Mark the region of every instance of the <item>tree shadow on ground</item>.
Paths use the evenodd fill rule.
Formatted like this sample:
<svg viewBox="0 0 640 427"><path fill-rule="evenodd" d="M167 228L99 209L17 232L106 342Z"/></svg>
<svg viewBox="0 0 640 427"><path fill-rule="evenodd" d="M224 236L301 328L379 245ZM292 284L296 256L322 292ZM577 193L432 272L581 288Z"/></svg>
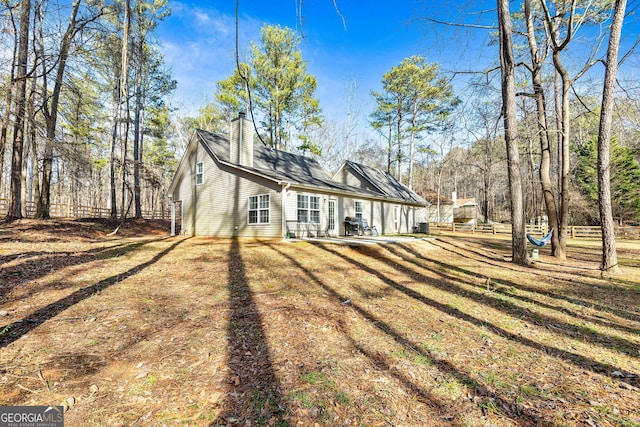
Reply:
<svg viewBox="0 0 640 427"><path fill-rule="evenodd" d="M13 256L5 261L6 263L24 257L24 261L15 265L0 268L0 300L14 288L26 282L35 280L68 267L77 266L98 260L106 260L126 255L146 245L164 240L166 238L155 238L142 241L118 244L96 248L81 252L74 251L44 252L27 252ZM29 292L21 297L25 299L41 290L37 287L31 287Z"/></svg>
<svg viewBox="0 0 640 427"><path fill-rule="evenodd" d="M254 425L245 423L254 421L258 425L286 425L286 402L282 394L280 383L274 371L265 332L262 318L247 279L245 263L242 257L240 244L237 238L233 238L228 251L229 274L228 279L230 315L227 330L228 374L225 381L230 390L221 405L222 411L210 426L237 425Z"/></svg>
<svg viewBox="0 0 640 427"><path fill-rule="evenodd" d="M119 273L98 282L90 286L80 289L61 299L41 308L20 320L7 325L0 326L0 349L14 342L40 325L53 318L72 306L138 273L154 264L182 243L185 240L181 240L174 243L170 246L154 256L150 260L131 268L123 273Z"/></svg>
<svg viewBox="0 0 640 427"><path fill-rule="evenodd" d="M478 303L488 306L534 325L543 326L553 325L554 330L567 336L580 340L587 339L589 343L616 350L633 357L640 355L640 345L620 337L613 337L585 328L570 324L544 314L535 312L508 301L503 298L497 298L496 293L515 299L545 307L552 310L563 311L557 307L539 302L535 299L509 293L503 287L502 292L486 292L480 293L468 290L457 284L461 283L476 288L480 287L477 281L467 280L444 273L443 271L453 270L456 266L441 261L429 260L412 249L400 244L396 246L404 249L405 255L393 245L386 245L382 246L390 253L404 260L415 264L415 260L422 260L420 267L429 270L427 262L439 266L438 273L448 281L444 284L436 281L429 281L430 285L448 292L454 292ZM388 265L392 265L400 272L414 276L419 275L419 280L428 281L421 273L413 269L395 265L392 260L380 254L378 259L383 259ZM514 282L498 280L491 280L494 287L500 284L511 287L518 288L520 284ZM471 277L478 277L478 274L468 270L458 268L458 270ZM565 309L565 313L574 317L581 317L577 314ZM607 326L614 327L613 325L600 321ZM411 259L407 257L406 253L411 254ZM634 329L630 328L632 333L637 333ZM588 321L597 320L588 318Z"/></svg>
<svg viewBox="0 0 640 427"><path fill-rule="evenodd" d="M522 405L515 399L505 397L480 384L467 373L459 369L447 361L433 356L429 351L407 338L398 330L391 325L380 319L356 302L350 301L349 306L376 328L405 348L420 355L425 358L442 372L451 376L461 383L473 387L478 396L493 402L501 408L507 416L517 421L522 426L544 426L549 424L540 419L538 415ZM418 400L426 404L436 412L441 424L460 426L465 425L462 419L463 413L452 413L451 407L428 390L400 371L392 367L393 363L380 354L374 354L369 351L354 338L340 320L337 325L353 349L368 359L379 369L396 378L408 392L414 394ZM309 278L310 282L320 287L338 304L342 305L350 298L341 294L293 257L272 245L268 246L287 260ZM365 271L375 275L386 283L397 289L409 291L409 297L413 293L385 276L342 254L321 243L314 243L320 248L361 268Z"/></svg>
<svg viewBox="0 0 640 427"><path fill-rule="evenodd" d="M640 329L627 326L600 316L588 316L566 307L555 305L530 297L513 293L513 289L559 300L562 298L555 298L554 295L546 292L542 289L507 280L492 278L481 277L491 281L491 289L488 289L485 283L485 291L539 306L551 310L582 320L621 331L636 334L640 333ZM440 267L439 273L444 275L443 271L450 270L455 270L474 277L480 277L477 273L435 260L426 257L412 248L402 244L397 244L396 247L400 248L415 259L419 260L423 263L433 263ZM477 288L482 286L476 282L463 280L458 277L446 275L447 278L461 282ZM413 262L410 258L388 246L383 246L388 250L408 262ZM584 330L588 334L593 332L576 326L576 332L582 333ZM585 307L588 303L583 303L579 305ZM534 322L538 319L534 317ZM429 268L423 265L424 268Z"/></svg>
<svg viewBox="0 0 640 427"><path fill-rule="evenodd" d="M612 372L625 372L625 370L607 363L597 361L588 357L552 346L546 345L507 330L488 321L477 318L456 308L440 302L426 296L395 281L371 267L356 259L340 253L324 244L315 244L324 250L337 256L368 273L379 278L383 282L408 296L429 306L441 312L480 327L486 328L493 331L504 338L531 348L544 354L550 355L559 359L570 362L583 369L588 370L611 377ZM410 275L440 289L467 297L467 295L459 292L459 286L449 281L437 282L420 274L415 271L399 265L392 260L375 257L377 261L384 262L390 267L401 273ZM634 375L626 375L622 378L615 378L635 386L640 385L640 378ZM436 274L443 274L438 270Z"/></svg>
<svg viewBox="0 0 640 427"><path fill-rule="evenodd" d="M594 308L601 311L608 312L620 317L636 322L640 322L640 316L633 312L620 308L616 307L611 304L607 305L601 304L596 298L592 299L585 299L585 286L581 283L566 277L569 274L574 275L572 273L543 270L539 273L548 276L553 275L554 282L565 284L569 287L565 291L568 295L562 294L537 286L528 285L523 283L516 283L508 280L496 279L497 282L530 292L538 293L552 298L569 302L573 304L585 307ZM510 263L498 264L487 261L486 255L475 251L471 251L481 257L482 262L488 263L494 266L502 268L507 268L521 273L523 270L507 265ZM634 289L620 289L617 293L624 294L620 298L632 301L638 298L638 291ZM628 286L624 281L614 280L606 280L592 275L580 276L604 284L618 283L624 286ZM443 242L454 247L459 250L455 250L438 244L433 245L439 248L454 253L458 256L465 256L459 249L466 250L468 248L462 248L450 242ZM443 264L443 268L457 271L463 274L477 275L473 272L456 265Z"/></svg>

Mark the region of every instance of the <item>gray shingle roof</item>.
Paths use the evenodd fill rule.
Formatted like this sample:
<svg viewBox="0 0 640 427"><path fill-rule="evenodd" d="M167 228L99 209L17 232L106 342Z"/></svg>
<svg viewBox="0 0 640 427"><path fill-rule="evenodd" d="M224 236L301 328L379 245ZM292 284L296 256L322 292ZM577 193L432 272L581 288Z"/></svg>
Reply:
<svg viewBox="0 0 640 427"><path fill-rule="evenodd" d="M364 178L375 187L383 194L389 197L417 203L425 204L426 202L422 197L398 181L397 179L387 172L376 168L374 168L350 161L345 163L355 172Z"/></svg>
<svg viewBox="0 0 640 427"><path fill-rule="evenodd" d="M255 143L253 147L254 155L253 167L243 166L235 164L229 160L230 143L228 137L201 130L197 130L198 135L208 150L220 160L232 165L261 175L274 180L289 182L293 185L307 186L332 191L342 191L368 197L379 197L388 198L410 202L424 204L424 200L392 177L384 172L348 161L354 171L373 181L374 187L379 191L358 188L335 181L329 173L315 159L266 147L260 143Z"/></svg>

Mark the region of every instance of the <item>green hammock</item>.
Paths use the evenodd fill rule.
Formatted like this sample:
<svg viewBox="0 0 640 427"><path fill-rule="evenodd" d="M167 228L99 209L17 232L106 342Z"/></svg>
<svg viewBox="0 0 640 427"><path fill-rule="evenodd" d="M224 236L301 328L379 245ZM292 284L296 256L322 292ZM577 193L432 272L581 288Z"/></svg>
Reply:
<svg viewBox="0 0 640 427"><path fill-rule="evenodd" d="M547 245L551 239L554 229L552 228L543 238L539 240L529 234L526 235L527 239L534 245L539 247L543 247Z"/></svg>

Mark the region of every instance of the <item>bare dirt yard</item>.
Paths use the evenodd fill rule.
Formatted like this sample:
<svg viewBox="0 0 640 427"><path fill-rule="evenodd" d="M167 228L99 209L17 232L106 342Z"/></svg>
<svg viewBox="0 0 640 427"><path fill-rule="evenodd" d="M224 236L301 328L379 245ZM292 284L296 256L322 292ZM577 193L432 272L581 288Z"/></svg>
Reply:
<svg viewBox="0 0 640 427"><path fill-rule="evenodd" d="M65 405L65 426L640 426L640 242L618 242L622 275L602 278L599 272L599 241L571 242L568 260L559 263L544 247L532 268L509 264L510 241L492 236L431 236L363 246L321 242L168 237L166 224L158 222L131 222L109 237L115 225L104 222L22 220L0 224L0 405Z"/></svg>

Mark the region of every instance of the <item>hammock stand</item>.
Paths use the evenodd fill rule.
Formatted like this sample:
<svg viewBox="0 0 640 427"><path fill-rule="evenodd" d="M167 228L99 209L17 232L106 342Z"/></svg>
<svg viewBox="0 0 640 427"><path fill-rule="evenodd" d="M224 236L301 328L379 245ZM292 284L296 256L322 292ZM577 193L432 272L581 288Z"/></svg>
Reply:
<svg viewBox="0 0 640 427"><path fill-rule="evenodd" d="M533 235L527 234L526 236L530 243L531 243L536 246L540 247L544 247L545 246L550 242L554 229L552 228L543 238L539 239L539 240L532 236Z"/></svg>

